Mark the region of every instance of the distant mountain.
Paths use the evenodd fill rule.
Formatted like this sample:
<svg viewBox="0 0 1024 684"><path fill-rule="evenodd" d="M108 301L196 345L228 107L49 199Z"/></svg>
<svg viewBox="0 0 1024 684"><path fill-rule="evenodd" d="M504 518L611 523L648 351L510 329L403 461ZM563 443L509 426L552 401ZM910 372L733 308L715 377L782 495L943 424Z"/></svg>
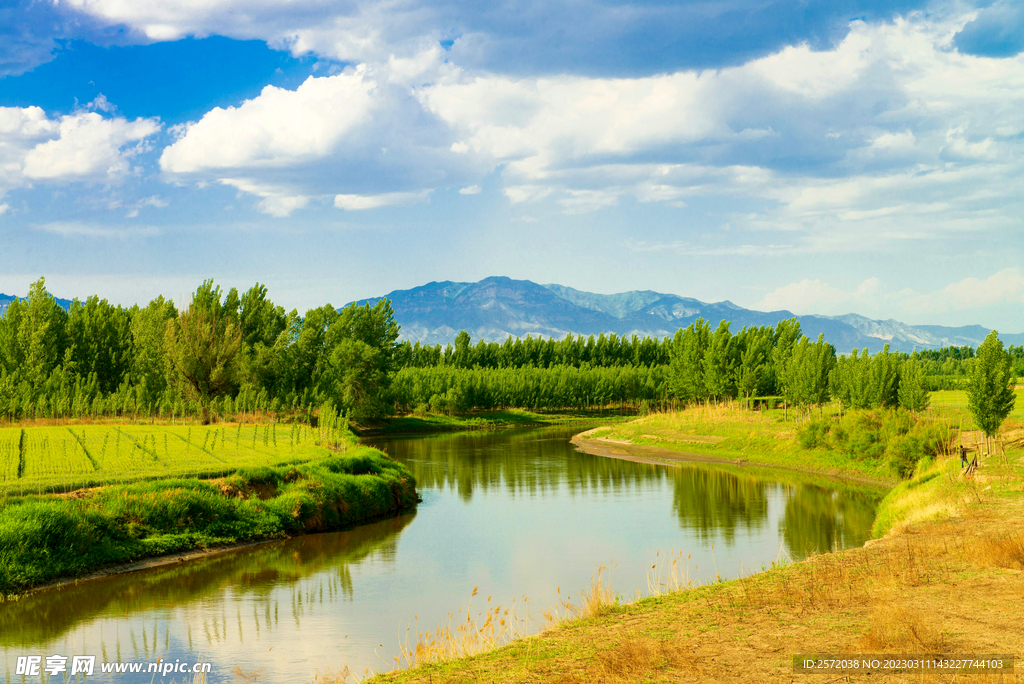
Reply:
<svg viewBox="0 0 1024 684"><path fill-rule="evenodd" d="M16 299L25 299L12 295L7 295L0 292L0 315L3 315L11 302ZM72 301L67 299L55 298L57 303L66 310L70 308Z"/></svg>
<svg viewBox="0 0 1024 684"><path fill-rule="evenodd" d="M733 333L746 326L774 325L781 320L799 318L803 332L814 339L820 333L841 352L864 347L875 353L887 342L893 350L908 351L952 345L978 346L989 331L982 327L911 326L894 320L878 321L854 314L833 317L814 315L797 316L789 311L762 312L745 309L727 301L712 303L647 290L607 295L585 292L557 284L544 285L502 277L490 277L476 283L438 282L358 302L373 304L383 298L390 299L398 322L402 325L401 339L431 343L451 343L460 330L467 330L474 340L502 341L509 336L537 336L563 338L568 334L595 335L602 333L660 337L669 336L701 316L715 327L723 320L731 321ZM1000 334L1004 344L1024 344L1024 334Z"/></svg>

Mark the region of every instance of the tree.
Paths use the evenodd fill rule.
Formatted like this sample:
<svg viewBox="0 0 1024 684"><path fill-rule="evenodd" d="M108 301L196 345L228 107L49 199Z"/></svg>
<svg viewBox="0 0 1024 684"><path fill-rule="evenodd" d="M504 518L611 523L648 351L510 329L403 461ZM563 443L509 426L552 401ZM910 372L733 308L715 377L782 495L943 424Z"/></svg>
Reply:
<svg viewBox="0 0 1024 684"><path fill-rule="evenodd" d="M710 339L704 360L704 379L707 393L716 400L732 398L735 394L736 371L737 361L736 346L729 330L730 325L728 321L723 320Z"/></svg>
<svg viewBox="0 0 1024 684"><path fill-rule="evenodd" d="M202 424L208 424L210 420L210 404L214 397L232 390L235 386L237 370L236 363L241 344L241 332L238 325L230 315L226 315L219 304L220 290L206 287L213 282L208 280L199 290L187 309L175 319L167 321L165 333L166 358L172 378L183 392L200 404Z"/></svg>
<svg viewBox="0 0 1024 684"><path fill-rule="evenodd" d="M1013 388L1015 382L1012 373L1010 356L1004 350L1003 343L999 339L996 331L991 331L978 349L973 370L968 385L968 406L978 426L988 438L994 437L1003 421L1013 409L1016 397Z"/></svg>
<svg viewBox="0 0 1024 684"><path fill-rule="evenodd" d="M898 394L899 405L903 408L913 411L923 411L929 405L929 394L925 386L924 376L917 358L911 357L904 364L900 374Z"/></svg>
<svg viewBox="0 0 1024 684"><path fill-rule="evenodd" d="M741 350L737 375L737 388L749 402L750 396L757 396L765 392L772 379L770 373L769 359L772 348L772 329L768 327L754 327L742 329L736 339Z"/></svg>
<svg viewBox="0 0 1024 684"><path fill-rule="evenodd" d="M670 386L674 395L684 402L700 402L708 396L704 376L704 359L711 342L710 324L699 317L689 327L676 333L671 350L669 377Z"/></svg>

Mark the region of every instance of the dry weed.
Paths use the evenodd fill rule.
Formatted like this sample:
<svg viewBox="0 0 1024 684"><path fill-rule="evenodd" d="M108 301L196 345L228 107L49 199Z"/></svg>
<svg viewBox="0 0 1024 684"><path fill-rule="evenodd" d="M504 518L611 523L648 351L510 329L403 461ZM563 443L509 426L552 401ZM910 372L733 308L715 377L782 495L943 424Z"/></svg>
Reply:
<svg viewBox="0 0 1024 684"><path fill-rule="evenodd" d="M420 664L445 661L472 655L495 648L527 634L527 620L517 612L529 604L525 596L518 606L514 598L511 606L503 609L500 605L490 606L492 597L488 596L482 613L474 614L472 610L472 600L466 608L448 614L448 626L436 628L433 632L419 632L412 646L408 644L412 626L407 629L405 643L400 645L401 655L394 658L396 668L411 667ZM474 587L471 598L477 595L479 587Z"/></svg>
<svg viewBox="0 0 1024 684"><path fill-rule="evenodd" d="M983 564L999 567L1024 570L1024 539L1019 535L1009 535L1000 537L988 537L982 540L979 551L977 561Z"/></svg>
<svg viewBox="0 0 1024 684"><path fill-rule="evenodd" d="M918 612L904 604L882 604L873 611L870 626L863 638L864 646L870 649L888 652L941 654L950 646L949 639L942 631L935 628Z"/></svg>
<svg viewBox="0 0 1024 684"><path fill-rule="evenodd" d="M248 671L243 670L240 666L236 665L234 669L234 673L235 681L241 684L258 684L262 681L263 673L263 669Z"/></svg>
<svg viewBox="0 0 1024 684"><path fill-rule="evenodd" d="M596 666L586 674L589 681L598 684L624 682L635 682L648 679L655 670L678 669L686 664L690 659L690 651L683 642L654 639L645 637L628 637L610 649L598 653Z"/></svg>
<svg viewBox="0 0 1024 684"><path fill-rule="evenodd" d="M345 665L341 670L337 671L329 669L321 673L319 669L315 674L311 684L347 684L351 675L350 669Z"/></svg>

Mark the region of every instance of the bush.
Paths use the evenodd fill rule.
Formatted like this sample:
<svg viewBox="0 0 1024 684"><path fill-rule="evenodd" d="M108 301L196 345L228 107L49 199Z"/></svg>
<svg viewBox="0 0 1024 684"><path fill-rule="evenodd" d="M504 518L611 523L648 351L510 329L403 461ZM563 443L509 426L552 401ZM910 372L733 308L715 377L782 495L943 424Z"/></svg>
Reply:
<svg viewBox="0 0 1024 684"><path fill-rule="evenodd" d="M887 460L893 472L903 479L907 479L913 475L918 463L926 454L923 441L918 436L907 434L892 438L886 451Z"/></svg>
<svg viewBox="0 0 1024 684"><path fill-rule="evenodd" d="M825 419L812 419L805 424L798 432L798 439L802 447L806 449L821 448L825 448L829 446L829 442L828 435L832 428L832 421Z"/></svg>

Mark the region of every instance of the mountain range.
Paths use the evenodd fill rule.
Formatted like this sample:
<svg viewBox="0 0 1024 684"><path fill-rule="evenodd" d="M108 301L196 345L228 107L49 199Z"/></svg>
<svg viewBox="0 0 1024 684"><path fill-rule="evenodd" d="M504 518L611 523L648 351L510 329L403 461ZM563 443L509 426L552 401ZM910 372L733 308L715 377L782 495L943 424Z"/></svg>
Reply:
<svg viewBox="0 0 1024 684"><path fill-rule="evenodd" d="M475 283L443 281L356 302L373 304L382 299L389 299L401 328L401 339L431 343L451 343L460 330L466 330L474 340L502 341L509 336L537 336L561 338L568 334L587 335L605 333L659 337L669 336L701 317L717 327L721 320L730 321L733 333L746 326L774 325L780 320L799 318L803 332L813 339L820 333L842 353L855 348L878 352L887 342L893 350L906 351L947 346L978 346L990 331L979 325L956 327L906 324L895 320L874 320L855 314L837 316L797 315L785 310L765 312L742 308L728 301L713 303L647 290L606 295L587 292L556 284L541 285L527 280L515 280L505 277L489 277ZM1005 344L1024 344L1024 334L999 334Z"/></svg>
<svg viewBox="0 0 1024 684"><path fill-rule="evenodd" d="M669 336L701 316L716 328L721 320L730 321L733 333L746 326L774 325L781 320L799 318L803 332L813 339L820 333L843 354L854 348L877 352L888 342L892 350L907 351L948 346L978 346L990 331L979 325L956 327L906 324L895 320L874 320L853 313L840 316L797 315L785 310L765 312L742 308L728 301L713 303L647 290L606 295L587 292L556 284L541 285L527 280L515 280L505 277L489 277L475 283L443 281L404 290L395 290L386 295L357 302L374 304L385 297L390 300L401 329L401 339L426 343L451 343L460 330L466 330L474 340L503 341L509 336L536 336L562 338L568 334L587 335L604 333L658 337ZM1024 334L999 333L1004 344L1024 344ZM0 293L0 316L14 297ZM71 300L56 299L66 309Z"/></svg>

